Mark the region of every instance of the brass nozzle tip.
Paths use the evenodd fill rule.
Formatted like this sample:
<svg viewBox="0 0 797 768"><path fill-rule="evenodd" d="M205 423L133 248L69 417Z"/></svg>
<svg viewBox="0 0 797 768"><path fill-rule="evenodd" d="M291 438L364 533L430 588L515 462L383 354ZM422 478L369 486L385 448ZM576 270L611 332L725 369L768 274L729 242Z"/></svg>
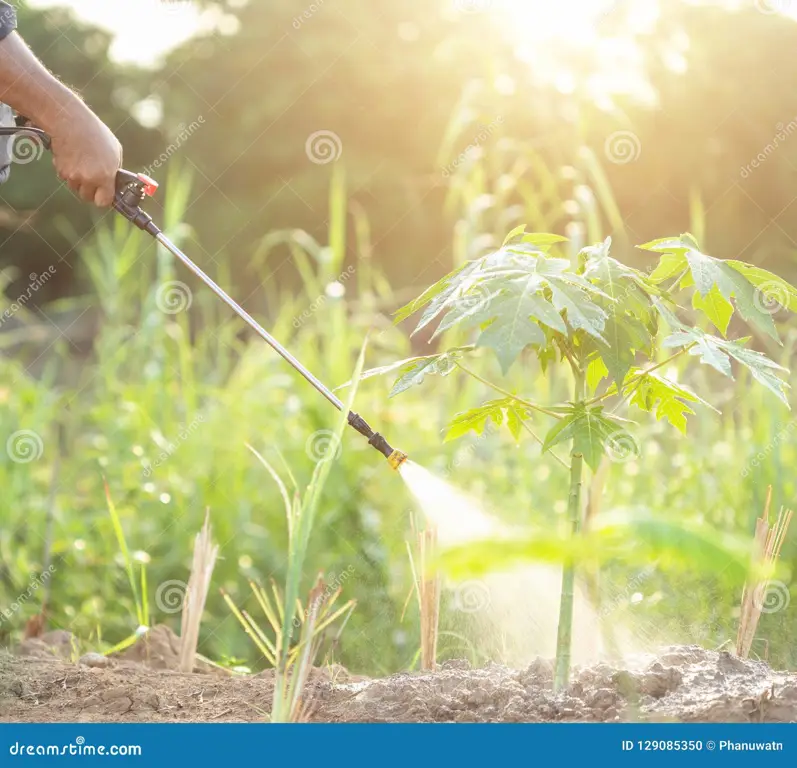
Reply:
<svg viewBox="0 0 797 768"><path fill-rule="evenodd" d="M404 453L398 450L394 450L387 458L388 463L394 470L398 470L401 465L407 460L408 456Z"/></svg>

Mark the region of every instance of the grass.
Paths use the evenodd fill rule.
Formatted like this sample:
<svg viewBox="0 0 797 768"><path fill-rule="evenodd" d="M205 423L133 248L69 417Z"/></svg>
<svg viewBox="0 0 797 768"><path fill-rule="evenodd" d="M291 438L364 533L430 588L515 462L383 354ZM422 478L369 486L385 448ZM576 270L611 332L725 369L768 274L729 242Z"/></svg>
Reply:
<svg viewBox="0 0 797 768"><path fill-rule="evenodd" d="M210 507L220 554L213 581L252 616L261 607L247 585L282 581L290 570L282 493L245 446L249 443L273 466L283 459L293 469L297 488L310 484L315 465L307 441L318 430L335 430L336 412L262 343L242 339L240 325L215 298L193 284L166 255L121 221L100 227L80 251L89 299L63 302L47 311L64 326L83 317L96 321L97 335L92 356L82 358L41 319L22 309L0 375L0 608L9 609L47 562L52 562L49 626L70 629L90 646L106 650L131 638L142 624L165 622L178 630L179 616L161 611L151 599L161 584L190 570L192 541ZM609 468L603 509L646 508L658 516L696 521L751 537L769 484L776 508L793 505L797 492L797 431L792 416L743 375L733 388L701 369L695 388L720 392L722 414L705 418L682 440L653 424L641 458ZM344 434L340 455L327 481L313 534L306 542L303 594L313 585L315 573L350 573L341 598L356 600L337 659L363 673L381 674L411 667L418 651L419 619L414 613L401 623L402 606L414 579L405 551L412 505L401 484L363 440ZM249 257L237 253L235 262L265 293L243 301L314 373L334 387L348 379L366 333L372 329L368 366L388 363L412 354L404 332L392 327L388 313L400 303L372 263L366 227L360 226L344 252L344 179L335 178L331 232L323 245L295 232L268 239ZM487 389L469 377L454 392L444 382L398 401L388 401L384 381L362 383L356 408L421 463L479 499L507 522L565 527L568 523L555 461L529 442L519 448L501 434L442 445L441 431L451 414L484 400ZM612 621L629 620L663 640L717 646L735 636L740 588L710 576L656 571L641 582L642 601L612 600L638 582L638 567L617 562L602 568L601 586L613 606ZM259 660L223 599L214 589L208 599L199 651L210 658ZM190 180L176 174L167 183L167 228L224 286L232 284L231 258L210 262L180 225ZM758 634L775 666L797 668L794 609L762 616ZM519 365L509 388L546 402L566 396L568 381ZM453 625L445 591L441 597L438 661L480 652ZM158 286L176 278L193 289L190 312L166 315L157 308ZM14 462L3 449L8 436L20 430L32 430L43 442L41 457L27 463ZM17 642L26 620L41 608L35 596L0 622L0 643ZM527 209L540 211L535 228L550 229L556 191L550 182L542 193L524 186ZM779 579L788 583L797 563L794 538L784 542ZM297 263L299 290L278 287L289 282L279 263ZM495 379L492 361L476 360L476 372ZM792 331L781 354L792 359L797 337ZM53 535L44 537L54 493ZM345 297L325 290L334 281L345 286ZM474 233L491 227L473 219L466 224ZM110 517L105 502L106 481L115 507ZM53 487L53 464L60 453L61 467ZM61 452L55 422L66 432ZM456 258L469 256L461 239ZM338 280L351 265L353 279ZM124 552L117 538L124 530Z"/></svg>

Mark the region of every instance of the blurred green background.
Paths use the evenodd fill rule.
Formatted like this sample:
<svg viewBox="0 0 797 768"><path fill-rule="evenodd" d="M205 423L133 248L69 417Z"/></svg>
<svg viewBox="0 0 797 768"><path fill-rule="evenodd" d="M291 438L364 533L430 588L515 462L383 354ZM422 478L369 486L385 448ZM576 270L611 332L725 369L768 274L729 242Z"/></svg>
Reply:
<svg viewBox="0 0 797 768"><path fill-rule="evenodd" d="M35 52L115 130L125 146L125 167L151 172L163 185L151 211L168 233L322 379L336 387L348 379L364 336L371 332L368 365L384 364L431 347L391 324L390 313L454 266L495 246L513 225L570 235L581 244L612 235L615 257L641 267L649 264L634 245L690 230L712 256L753 262L792 280L797 278L795 188L797 163L796 20L777 2L512 2L508 0L292 0L164 3L181 21L142 6L164 35L190 17L198 33L142 67L111 58L112 34L84 21L79 0L68 7L19 7L20 30ZM279 467L279 451L302 486L312 473L317 433L333 427L335 411L167 256L122 221L84 206L59 184L45 158L15 165L0 195L0 318L0 577L0 608L11 605L51 562L48 626L68 628L89 645L108 647L136 630L135 609L102 491L105 476L136 561L146 564L153 618L178 628L179 618L163 600L163 584L187 580L193 538L208 507L222 552L214 581L246 605L249 579L283 578L287 535L278 490L244 445L249 442ZM794 505L797 432L791 413L743 375L733 384L691 365L687 381L723 411L693 420L686 439L656 424L642 424L643 456L611 467L605 509L636 507L751 535L771 483L774 507ZM405 548L412 502L402 485L355 435L349 435L330 479L306 574L333 577L354 566L343 593L359 602L340 647L341 661L354 670L380 674L413 666L419 649L416 611L400 617L412 580ZM412 455L510 521L563 526L567 486L558 466L529 441L516 445L499 433L443 445L441 432L452 416L488 396L478 383L431 380L395 401L387 400L388 383L375 378L362 384L356 409ZM718 646L735 636L741 587L700 571L656 574L640 580L635 571L609 566L601 584L618 617L658 640ZM213 659L258 660L215 589L211 592L199 650ZM797 668L795 607L764 615L754 651L781 667ZM541 403L564 397L566 383L529 360L514 370L512 385ZM440 657L495 655L459 632L462 617L445 603ZM40 589L0 622L0 644L14 644L42 603ZM793 365L795 330L784 326L782 349L757 338L755 344L786 366ZM788 585L797 557L793 533L784 549L781 579ZM496 362L485 356L480 371L498 379Z"/></svg>

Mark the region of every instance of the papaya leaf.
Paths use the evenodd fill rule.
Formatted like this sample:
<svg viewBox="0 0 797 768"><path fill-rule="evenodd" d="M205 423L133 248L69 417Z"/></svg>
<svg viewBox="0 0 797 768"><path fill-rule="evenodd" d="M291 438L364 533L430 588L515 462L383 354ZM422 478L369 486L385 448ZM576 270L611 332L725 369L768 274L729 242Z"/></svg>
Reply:
<svg viewBox="0 0 797 768"><path fill-rule="evenodd" d="M445 443L458 438L472 431L479 435L483 434L490 420L499 427L504 423L505 415L507 427L516 441L519 439L522 422L529 416L529 409L525 408L516 401L510 398L505 398L487 402L477 407L456 415L449 425L445 438Z"/></svg>
<svg viewBox="0 0 797 768"><path fill-rule="evenodd" d="M631 372L629 378L635 382L633 395L630 402L646 412L654 412L657 420L666 419L673 426L685 434L687 425L687 415L695 415L689 403L697 403L717 411L712 406L686 387L671 381L656 371L646 372L641 370Z"/></svg>
<svg viewBox="0 0 797 768"><path fill-rule="evenodd" d="M525 225L521 225L511 230L504 240L503 245L505 247L511 244L524 243L546 250L552 245L567 241L567 238L559 235L544 233L526 233L525 229Z"/></svg>
<svg viewBox="0 0 797 768"><path fill-rule="evenodd" d="M666 237L651 241L647 243L637 246L639 249L662 253L676 253L679 251L685 251L689 246L683 241L682 237Z"/></svg>
<svg viewBox="0 0 797 768"><path fill-rule="evenodd" d="M594 394L603 379L609 375L608 369L602 357L596 355L590 362L587 367L586 376L586 382L590 394Z"/></svg>
<svg viewBox="0 0 797 768"><path fill-rule="evenodd" d="M595 528L595 540L603 547L606 554L614 553L619 560L635 562L656 561L660 568L703 572L715 575L732 583L741 583L748 576L750 569L749 543L739 537L705 524L661 518L635 510L626 512L609 514L599 517Z"/></svg>
<svg viewBox="0 0 797 768"><path fill-rule="evenodd" d="M675 264L680 265L685 260L700 298L693 300L693 306L703 311L709 319L724 335L730 319L728 312L734 305L744 320L776 341L780 341L772 316L764 309L755 285L740 271L727 262L702 253L691 235L686 234L678 238L667 238L663 241L653 241L657 245L649 250L669 251L673 254ZM688 281L681 280L681 288L689 287ZM672 263L666 271L674 269ZM732 297L735 304L729 303Z"/></svg>
<svg viewBox="0 0 797 768"><path fill-rule="evenodd" d="M531 315L535 310L534 297L524 289L503 295L494 303L495 309L488 309L492 322L482 331L476 346L492 348L497 356L503 372L506 373L525 347L530 344L544 346L546 341L545 335L538 324L531 320Z"/></svg>
<svg viewBox="0 0 797 768"><path fill-rule="evenodd" d="M716 285L713 285L707 295L703 297L698 290L693 295L692 304L695 309L702 312L708 319L720 332L723 336L727 336L727 329L733 313L733 306L728 300L724 298Z"/></svg>
<svg viewBox="0 0 797 768"><path fill-rule="evenodd" d="M732 341L721 339L710 335L697 328L685 328L675 316L659 303L655 304L675 332L663 340L662 347L673 348L690 346L689 354L699 357L703 363L711 366L724 375L732 378L731 358L749 370L753 378L771 391L789 408L786 392L790 385L778 376L776 371L788 373L787 369L774 362L762 353L747 348L743 345L750 339L743 339Z"/></svg>
<svg viewBox="0 0 797 768"><path fill-rule="evenodd" d="M568 324L575 330L583 330L592 337L605 342L602 332L609 314L600 307L591 301L586 292L581 288L568 285L558 281L551 281L550 286L553 306L560 312L566 312Z"/></svg>
<svg viewBox="0 0 797 768"><path fill-rule="evenodd" d="M676 277L684 272L688 267L688 263L685 255L682 250L677 252L667 252L662 255L657 266L651 274L649 279L654 283L659 283Z"/></svg>
<svg viewBox="0 0 797 768"><path fill-rule="evenodd" d="M441 565L449 576L455 579L475 578L496 571L504 571L525 563L576 564L598 565L618 560L630 566L652 567L663 571L682 570L710 575L728 584L739 585L751 574L749 551L749 543L739 537L705 524L661 518L631 510L599 517L594 529L566 539L544 530L528 529L514 530L496 538L471 542L448 548L440 555Z"/></svg>
<svg viewBox="0 0 797 768"><path fill-rule="evenodd" d="M788 311L797 312L797 289L785 280L773 273L756 266L739 261L729 260L727 264L739 273L755 286L758 292L757 296L759 303L772 312L776 303Z"/></svg>
<svg viewBox="0 0 797 768"><path fill-rule="evenodd" d="M398 324L432 302L436 303L438 310L442 310L446 300L455 293L461 281L480 266L481 259L464 263L428 288L418 297L401 308L394 313L394 324Z"/></svg>
<svg viewBox="0 0 797 768"><path fill-rule="evenodd" d="M389 394L390 398L414 386L421 384L427 375L437 375L445 376L451 373L456 367L455 360L459 355L452 351L440 354L416 359L400 370L400 376L395 382Z"/></svg>
<svg viewBox="0 0 797 768"><path fill-rule="evenodd" d="M604 453L615 444L635 445L633 438L624 426L616 418L603 413L603 407L587 407L583 404L576 404L569 407L565 416L546 435L542 449L544 453L564 442L572 441L572 453L583 455L585 461L593 470L597 469Z"/></svg>
<svg viewBox="0 0 797 768"><path fill-rule="evenodd" d="M451 349L443 353L427 356L421 356L409 358L384 366L371 369L362 373L360 381L373 377L399 371L400 375L394 384L389 396L390 398L414 385L421 383L426 375L438 374L445 377L455 369L455 361L466 353L473 350L473 346L465 346ZM351 380L337 387L336 391L351 385Z"/></svg>

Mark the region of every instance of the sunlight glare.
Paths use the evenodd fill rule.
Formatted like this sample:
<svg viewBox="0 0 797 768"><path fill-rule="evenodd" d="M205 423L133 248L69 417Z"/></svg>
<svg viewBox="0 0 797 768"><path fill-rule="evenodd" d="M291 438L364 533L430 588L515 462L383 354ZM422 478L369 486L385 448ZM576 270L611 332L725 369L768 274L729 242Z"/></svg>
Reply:
<svg viewBox="0 0 797 768"><path fill-rule="evenodd" d="M634 38L636 34L651 30L658 19L660 10L659 0L637 0L622 14L620 27L610 36L601 30L601 22L618 7L614 0L491 0L489 9L495 20L506 28L514 40L518 57L529 65L532 75L539 81L551 85L562 94L578 94L607 109L611 107L613 95L630 94L641 100L650 101L653 96L643 72L643 56ZM684 65L680 60L675 66L679 68Z"/></svg>
<svg viewBox="0 0 797 768"><path fill-rule="evenodd" d="M199 8L192 0L138 0L134 3L114 2L107 0L28 0L31 7L44 9L56 6L70 6L80 18L103 28L115 34L110 54L114 60L149 66L154 65L160 57L201 30L203 25Z"/></svg>

